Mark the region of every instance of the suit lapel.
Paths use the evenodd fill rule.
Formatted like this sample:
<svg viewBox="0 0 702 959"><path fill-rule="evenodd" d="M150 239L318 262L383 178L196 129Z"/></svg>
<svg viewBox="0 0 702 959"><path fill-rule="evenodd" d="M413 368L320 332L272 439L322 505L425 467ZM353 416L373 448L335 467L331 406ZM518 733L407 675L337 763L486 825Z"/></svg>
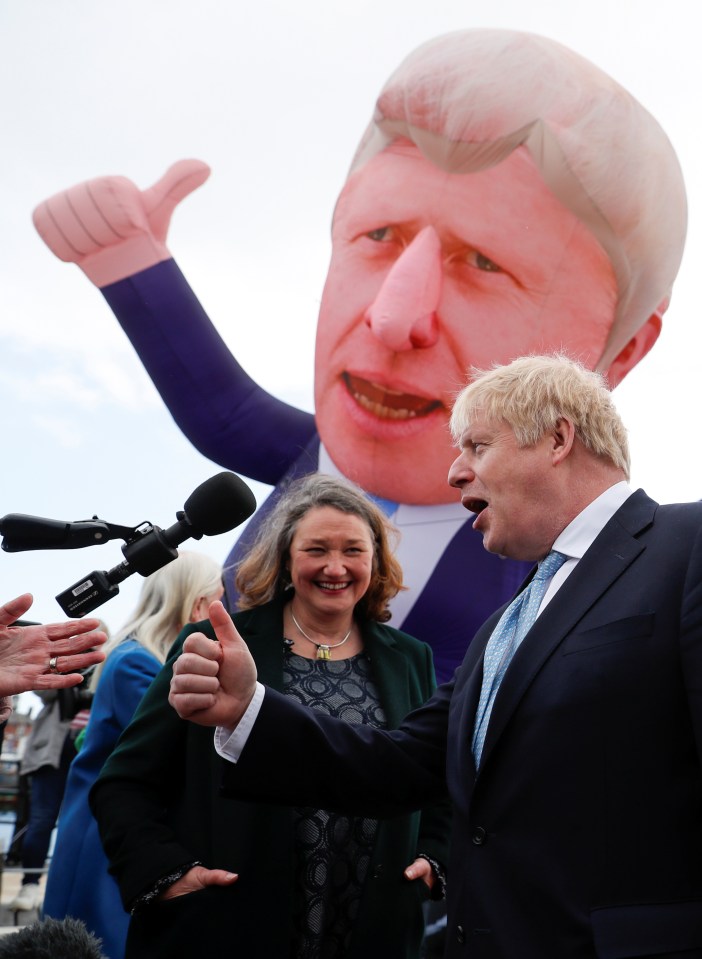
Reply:
<svg viewBox="0 0 702 959"><path fill-rule="evenodd" d="M534 679L557 647L610 586L619 578L645 547L636 537L653 522L657 504L639 489L624 503L602 530L556 595L539 617L517 651L497 694L482 754L481 770L483 768L509 720ZM471 685L471 695L475 697L475 686Z"/></svg>

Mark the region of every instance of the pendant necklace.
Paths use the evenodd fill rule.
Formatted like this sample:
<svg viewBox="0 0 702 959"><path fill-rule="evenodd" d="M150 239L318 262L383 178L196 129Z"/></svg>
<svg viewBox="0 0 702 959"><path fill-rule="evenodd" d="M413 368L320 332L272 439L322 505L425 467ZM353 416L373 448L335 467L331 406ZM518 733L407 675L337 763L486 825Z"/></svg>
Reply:
<svg viewBox="0 0 702 959"><path fill-rule="evenodd" d="M313 645L317 648L316 659L327 661L331 660L331 655L330 651L343 645L349 638L353 628L353 624L345 636L340 642L333 644L329 644L319 643L312 639L302 628L295 617L291 606L290 613L294 624L300 633Z"/></svg>

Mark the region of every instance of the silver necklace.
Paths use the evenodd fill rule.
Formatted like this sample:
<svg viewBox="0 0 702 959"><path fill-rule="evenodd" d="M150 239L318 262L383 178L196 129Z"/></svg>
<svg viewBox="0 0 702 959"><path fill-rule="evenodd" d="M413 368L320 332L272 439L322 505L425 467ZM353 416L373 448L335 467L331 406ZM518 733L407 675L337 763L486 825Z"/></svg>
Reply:
<svg viewBox="0 0 702 959"><path fill-rule="evenodd" d="M328 661L331 660L331 650L342 646L349 638L353 628L353 624L345 636L340 642L333 644L329 644L319 643L311 638L303 629L297 620L291 606L290 613L294 624L300 633L313 645L317 648L316 659Z"/></svg>

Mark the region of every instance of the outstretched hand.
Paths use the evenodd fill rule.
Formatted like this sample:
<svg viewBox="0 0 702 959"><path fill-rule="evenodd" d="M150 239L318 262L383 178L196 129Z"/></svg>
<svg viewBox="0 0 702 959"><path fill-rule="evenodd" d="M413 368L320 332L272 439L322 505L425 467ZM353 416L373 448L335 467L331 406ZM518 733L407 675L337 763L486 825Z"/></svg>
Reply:
<svg viewBox="0 0 702 959"><path fill-rule="evenodd" d="M93 648L102 645L106 639L104 632L96 632L100 624L98 619L73 620L58 624L23 626L12 626L31 608L32 596L26 593L0 607L0 696L11 696L25 691L68 688L80 684L84 679L79 672L105 659L103 650ZM51 670L52 659L55 666Z"/></svg>
<svg viewBox="0 0 702 959"><path fill-rule="evenodd" d="M192 633L185 641L182 654L175 661L169 697L169 701L180 717L205 726L223 726L231 729L235 728L250 703L255 691L257 675L255 664L246 644L241 637L221 602L217 601L209 606L209 617L217 638L216 642L201 633Z"/></svg>
<svg viewBox="0 0 702 959"><path fill-rule="evenodd" d="M41 203L33 212L33 222L43 240L59 259L77 264L97 287L103 287L148 268L170 257L166 240L172 214L177 204L208 178L211 169L202 161L192 159L178 161L169 168L160 180L149 189L142 191L129 179L119 176L107 176L84 182L58 193Z"/></svg>

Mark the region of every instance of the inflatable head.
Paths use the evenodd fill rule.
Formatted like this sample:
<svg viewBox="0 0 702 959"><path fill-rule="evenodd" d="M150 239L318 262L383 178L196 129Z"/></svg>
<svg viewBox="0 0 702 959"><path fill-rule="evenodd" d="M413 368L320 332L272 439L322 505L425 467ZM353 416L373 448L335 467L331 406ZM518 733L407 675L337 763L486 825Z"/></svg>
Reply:
<svg viewBox="0 0 702 959"><path fill-rule="evenodd" d="M466 30L434 39L411 53L386 83L353 161L334 214L331 263L321 305L317 339L315 393L319 433L334 463L355 482L405 502L434 503L452 500L444 478L452 457L447 423L453 397L464 384L467 368L507 362L519 355L560 350L605 373L613 387L642 359L656 340L681 259L686 229L686 200L680 165L661 126L627 91L591 63L556 42L536 35L500 30Z"/></svg>

